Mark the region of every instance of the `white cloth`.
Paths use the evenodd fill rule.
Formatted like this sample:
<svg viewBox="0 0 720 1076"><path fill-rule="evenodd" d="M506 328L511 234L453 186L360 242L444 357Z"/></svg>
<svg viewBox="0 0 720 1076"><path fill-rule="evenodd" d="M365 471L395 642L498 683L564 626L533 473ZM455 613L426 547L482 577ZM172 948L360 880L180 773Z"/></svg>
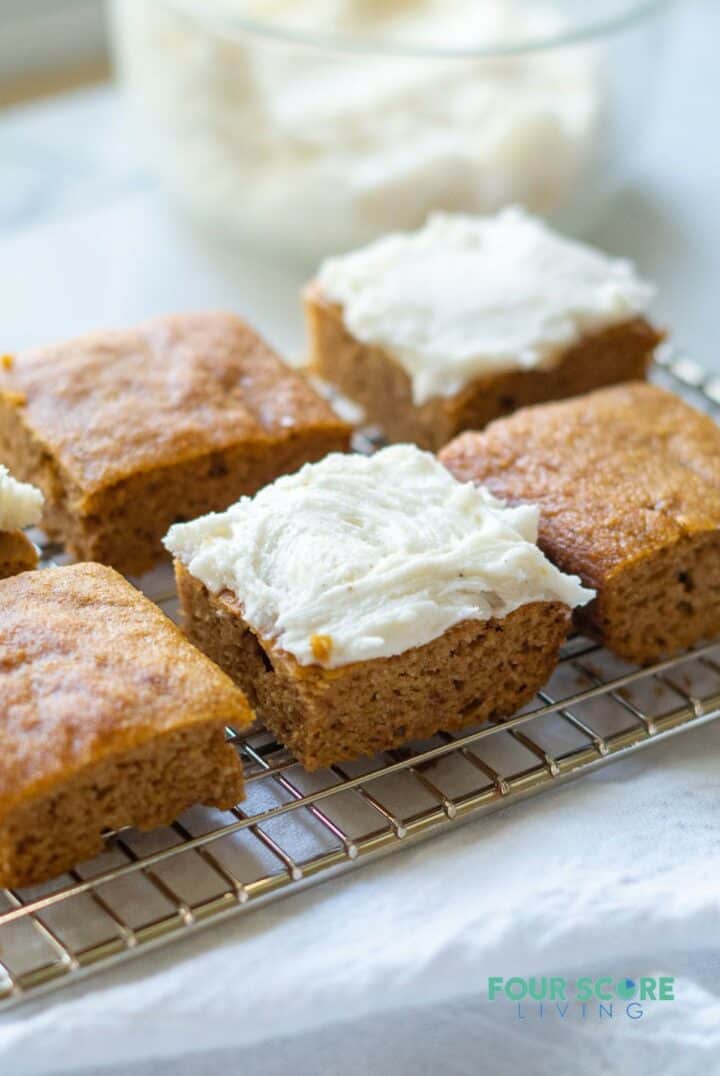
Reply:
<svg viewBox="0 0 720 1076"><path fill-rule="evenodd" d="M642 1047L649 1057L662 1046L663 1073L683 1073L685 1051L709 1061L720 1047L720 978L715 967L703 980L683 952L689 947L720 953L720 910L717 851L720 845L719 723L677 738L581 780L357 872L208 931L189 942L133 962L110 974L0 1016L0 1071L25 1076L66 1072L76 1076L108 1064L119 1072L150 1073L162 1059L170 1071L192 1052L212 1064L214 1055L255 1060L254 1073L277 1072L278 1040L299 1039L307 1066L294 1072L317 1072L314 1041L336 1044L335 1072L344 1071L348 1026L368 1030L360 1045L380 1059L383 1040L388 1052L382 1073L393 1072L394 1035L407 1018L419 1037L399 1035L409 1055L419 1044L427 1027L447 1043L453 1028L435 1028L433 1013L459 1003L468 1018L449 1060L459 1072L511 1073L508 1058L527 1064L543 1044L558 1073L611 1071L578 1065L577 1051L617 1057L612 1050ZM631 1021L618 1012L612 1020L516 1021L511 1003L486 1001L489 975L604 975L678 975L677 1002L649 1004L643 1020ZM471 1052L462 1037L467 1031L480 1053Z"/></svg>

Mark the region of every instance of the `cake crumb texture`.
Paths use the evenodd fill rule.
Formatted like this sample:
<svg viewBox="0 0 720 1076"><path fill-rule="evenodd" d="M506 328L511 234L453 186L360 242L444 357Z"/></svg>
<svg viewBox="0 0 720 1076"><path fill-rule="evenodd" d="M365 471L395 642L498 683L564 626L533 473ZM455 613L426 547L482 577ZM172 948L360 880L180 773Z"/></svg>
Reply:
<svg viewBox="0 0 720 1076"><path fill-rule="evenodd" d="M515 368L480 374L453 395L436 395L420 405L413 401L412 380L389 349L355 340L344 324L341 308L326 301L314 285L306 291L305 307L310 343L310 368L315 375L333 384L363 409L368 424L380 426L388 442L410 441L435 452L461 432L468 429L481 430L494 420L525 406L575 396L607 385L644 378L663 333L641 317L584 334L579 340L564 348L553 366L529 369Z"/></svg>
<svg viewBox="0 0 720 1076"><path fill-rule="evenodd" d="M459 623L429 643L391 657L358 662L335 669L300 665L295 658L253 632L243 619L241 603L228 592L214 596L176 560L176 572L186 631L190 639L224 669L245 691L258 716L309 770L395 747L416 739L427 738L439 730L455 730L487 719L506 718L531 699L553 670L569 624L569 608L560 602L535 602L523 606L503 618Z"/></svg>

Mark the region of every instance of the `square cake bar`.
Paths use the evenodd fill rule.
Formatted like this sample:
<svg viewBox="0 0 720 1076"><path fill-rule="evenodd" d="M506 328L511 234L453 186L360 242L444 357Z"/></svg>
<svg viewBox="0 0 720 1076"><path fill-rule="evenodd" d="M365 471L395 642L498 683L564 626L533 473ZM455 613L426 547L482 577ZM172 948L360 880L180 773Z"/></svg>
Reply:
<svg viewBox="0 0 720 1076"><path fill-rule="evenodd" d="M0 582L0 851L0 886L13 887L39 883L104 850L103 832L133 825L145 830L169 822L195 802L228 809L243 797L242 765L234 747L225 740L225 724L241 729L252 720L246 699L228 677L186 640L177 627L153 604L113 570L97 564L80 564L27 573Z"/></svg>
<svg viewBox="0 0 720 1076"><path fill-rule="evenodd" d="M126 331L97 333L65 343L22 353L0 371L0 455L21 478L35 482L46 496L42 527L77 558L107 563L126 573L146 572L163 554L161 540L171 523L224 508L238 498L332 450L346 450L351 431L300 375L287 367L250 327L230 313L201 313L158 318Z"/></svg>
<svg viewBox="0 0 720 1076"><path fill-rule="evenodd" d="M552 566L535 545L536 510L508 509L487 494L455 481L432 455L407 444L385 448L371 457L332 455L274 483L222 513L173 527L165 541L175 558L178 587L187 635L243 688L258 716L308 769L394 747L438 732L510 715L527 702L551 674L570 622L570 607L593 595Z"/></svg>
<svg viewBox="0 0 720 1076"><path fill-rule="evenodd" d="M533 502L540 507L539 544L549 558L598 592L595 600L575 613L578 624L628 661L646 664L720 633L720 429L714 421L670 393L652 384L634 383L597 391L576 399L524 409L489 426L483 433L465 433L444 448L439 458L458 479L476 481L511 503Z"/></svg>
<svg viewBox="0 0 720 1076"><path fill-rule="evenodd" d="M311 371L363 407L368 424L379 426L390 442L410 441L435 451L464 429L482 429L491 421L526 405L577 395L605 385L643 378L662 335L644 316L654 291L626 260L608 258L601 250L564 237L522 210L511 207L491 217L436 213L416 232L390 234L361 249L325 261L305 295Z"/></svg>

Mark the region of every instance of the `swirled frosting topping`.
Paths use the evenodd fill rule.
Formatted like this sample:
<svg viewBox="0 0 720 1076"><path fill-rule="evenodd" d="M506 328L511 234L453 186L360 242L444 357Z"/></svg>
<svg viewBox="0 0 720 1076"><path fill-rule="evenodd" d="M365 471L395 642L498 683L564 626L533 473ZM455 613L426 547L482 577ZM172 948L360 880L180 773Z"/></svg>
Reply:
<svg viewBox="0 0 720 1076"><path fill-rule="evenodd" d="M13 478L5 466L0 465L0 531L10 531L36 525L40 522L44 498L40 490L30 484L20 482Z"/></svg>
<svg viewBox="0 0 720 1076"><path fill-rule="evenodd" d="M490 217L437 213L418 232L391 234L356 252L325 261L316 280L324 297L342 306L344 324L357 341L385 348L410 376L415 404L422 404L433 397L454 395L477 376L510 369L547 368L557 364L564 350L585 335L634 317L647 309L655 290L640 278L629 261L608 257L596 248L565 238L519 208L510 208Z"/></svg>
<svg viewBox="0 0 720 1076"><path fill-rule="evenodd" d="M506 507L485 490L457 480L431 455L410 445L395 445L370 456L333 454L269 485L225 511L172 527L165 540L166 547L214 594L228 590L240 600L245 620L258 634L294 656L299 663L336 667L359 661L391 656L428 643L462 621L503 617L525 603L558 600L572 607L589 601L594 593L553 566L536 546L538 511L534 506Z"/></svg>

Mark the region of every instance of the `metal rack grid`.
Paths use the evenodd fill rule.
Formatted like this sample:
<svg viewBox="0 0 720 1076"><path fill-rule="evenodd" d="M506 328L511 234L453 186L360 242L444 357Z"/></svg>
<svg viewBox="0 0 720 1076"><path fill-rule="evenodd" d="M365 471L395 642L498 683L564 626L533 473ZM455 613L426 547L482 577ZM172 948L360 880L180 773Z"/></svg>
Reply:
<svg viewBox="0 0 720 1076"><path fill-rule="evenodd" d="M720 717L720 642L713 642L648 668L630 667L588 640L577 636L567 644L553 677L532 704L508 721L470 728L461 735L440 734L429 741L309 775L262 729L243 736L227 730L245 762L248 799L228 813L194 807L170 826L146 835L127 829L108 836L107 853L47 885L19 891L0 890L0 1008L4 1008L161 945L392 851L575 777L653 743ZM656 364L655 379L677 389L692 402L720 418L720 378L708 376L699 365L685 357L663 355ZM145 589L172 616L176 611L176 597L166 583Z"/></svg>

